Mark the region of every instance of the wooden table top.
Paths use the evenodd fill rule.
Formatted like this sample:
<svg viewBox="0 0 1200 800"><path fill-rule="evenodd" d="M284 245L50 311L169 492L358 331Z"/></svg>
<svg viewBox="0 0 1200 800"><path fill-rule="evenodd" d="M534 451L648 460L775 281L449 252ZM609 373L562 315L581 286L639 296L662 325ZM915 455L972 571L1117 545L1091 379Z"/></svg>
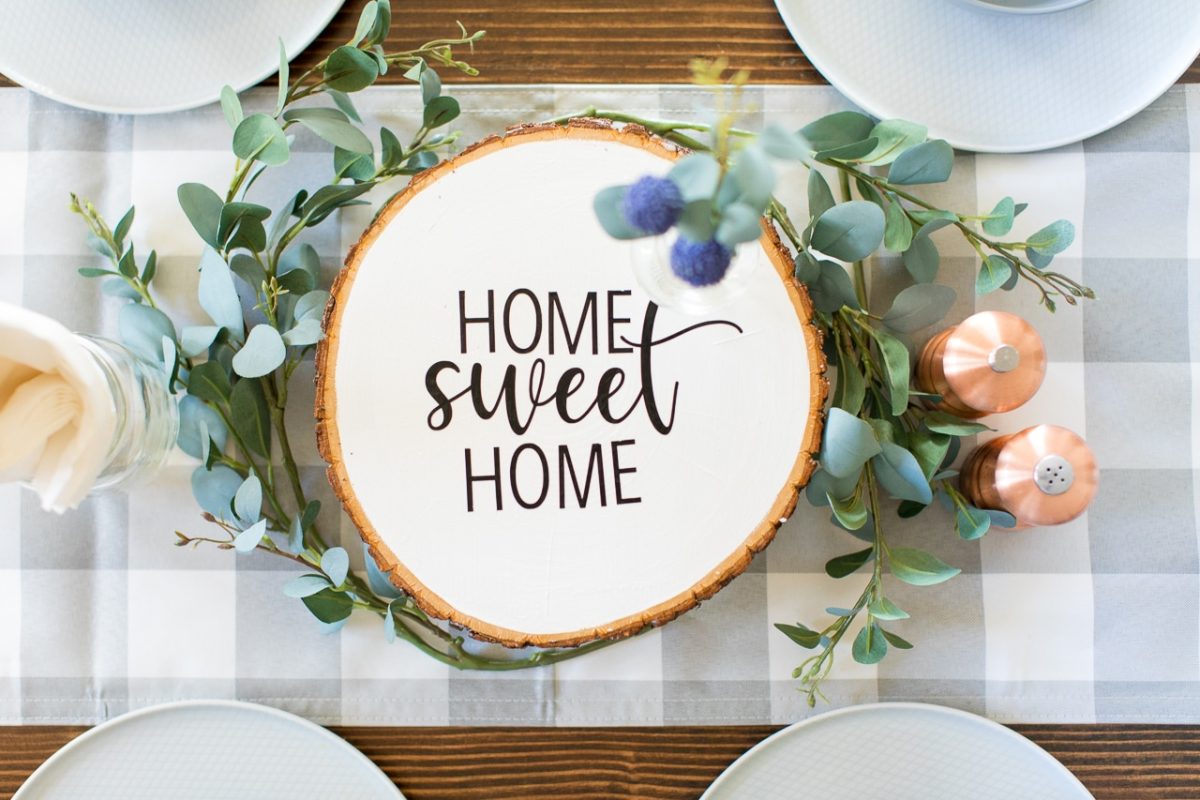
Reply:
<svg viewBox="0 0 1200 800"><path fill-rule="evenodd" d="M771 0L470 0L443 0L400 5L389 44L397 47L437 38L454 30L455 20L489 33L470 60L482 72L477 80L447 75L448 80L503 83L648 83L688 81L687 59L697 56L728 56L733 67L751 69L754 81L773 83L823 83L820 76L790 38ZM612 800L619 797L652 800L694 800L731 761L777 728L766 726L577 729L505 728L334 728L385 770L410 800L497 800L507 798L550 800ZM1124 798L1142 800L1200 798L1200 726L1118 725L1013 725L1062 761L1101 800ZM71 726L0 727L0 799L9 797L44 759L87 728ZM349 37L354 28L360 4L352 1L295 64L309 65ZM1200 82L1200 60L1180 80ZM391 72L384 82L401 79Z"/></svg>

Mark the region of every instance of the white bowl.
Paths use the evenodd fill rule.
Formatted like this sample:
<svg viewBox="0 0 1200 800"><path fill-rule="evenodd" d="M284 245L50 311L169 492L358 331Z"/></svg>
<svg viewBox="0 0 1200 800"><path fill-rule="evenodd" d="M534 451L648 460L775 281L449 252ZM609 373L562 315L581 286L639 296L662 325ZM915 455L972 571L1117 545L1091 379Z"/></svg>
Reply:
<svg viewBox="0 0 1200 800"><path fill-rule="evenodd" d="M1083 4L1091 0L955 0L961 4L996 12L1015 14L1039 14L1063 11Z"/></svg>

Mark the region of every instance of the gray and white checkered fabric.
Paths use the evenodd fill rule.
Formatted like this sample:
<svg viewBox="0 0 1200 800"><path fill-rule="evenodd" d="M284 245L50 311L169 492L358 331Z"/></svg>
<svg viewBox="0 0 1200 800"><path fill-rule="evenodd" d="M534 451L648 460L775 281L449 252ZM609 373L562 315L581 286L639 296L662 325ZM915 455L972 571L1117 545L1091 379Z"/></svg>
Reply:
<svg viewBox="0 0 1200 800"><path fill-rule="evenodd" d="M924 700L965 708L1007 722L1200 722L1200 586L1196 521L1200 459L1200 281L1188 277L1200 249L1200 87L1176 88L1126 125L1081 144L1033 155L959 155L953 180L929 193L948 209L988 209L1006 193L1030 204L1017 233L1063 216L1079 223L1077 242L1055 263L1097 290L1097 301L1049 316L1027 290L975 299L973 252L945 232L942 278L959 292L956 318L984 308L1007 308L1031 320L1046 339L1051 362L1044 388L1028 406L990 422L1004 432L1038 422L1063 424L1087 437L1102 465L1102 491L1087 516L1061 528L989 534L981 543L962 543L938 510L909 521L888 519L893 539L930 549L965 573L938 588L893 585L888 592L914 616L896 629L918 646L868 668L842 654L825 691L834 706L879 700ZM63 518L42 514L33 495L0 486L0 723L89 723L160 701L197 697L241 698L284 708L323 723L411 725L452 724L630 725L791 722L809 713L789 674L804 653L771 628L774 621L817 623L826 607L852 603L862 578L828 579L822 564L856 544L805 503L748 571L701 608L658 631L564 665L505 675L456 673L400 644L386 645L376 619L355 619L338 636L321 636L303 607L279 592L288 572L269 558L173 547L173 530L203 531L187 482L194 465L182 453L154 483L132 493L97 496ZM217 108L138 119L68 109L19 89L0 90L0 298L51 315L77 330L114 335L117 303L74 272L89 262L80 224L66 211L67 191L80 192L112 216L136 203L138 249L160 251L159 289L170 313L196 321L203 319L193 293L199 244L175 202L176 185L192 179L223 187L231 169L227 128ZM711 100L687 87L555 87L459 88L465 140L589 105L674 117L703 114ZM307 482L324 504L325 526L357 554L357 534L338 512L310 434L311 368L294 378L292 418ZM794 127L846 104L834 91L814 86L751 89L757 125L766 117ZM420 100L405 88L376 88L359 101L371 127L415 128ZM364 206L313 239L330 276L372 213ZM315 186L329 172L322 145L301 135L287 181ZM874 291L894 291L901 279L897 265L883 262ZM803 209L803 181L791 176L783 200ZM255 190L270 203L281 203L290 188L277 182ZM267 94L251 93L249 105L266 106Z"/></svg>

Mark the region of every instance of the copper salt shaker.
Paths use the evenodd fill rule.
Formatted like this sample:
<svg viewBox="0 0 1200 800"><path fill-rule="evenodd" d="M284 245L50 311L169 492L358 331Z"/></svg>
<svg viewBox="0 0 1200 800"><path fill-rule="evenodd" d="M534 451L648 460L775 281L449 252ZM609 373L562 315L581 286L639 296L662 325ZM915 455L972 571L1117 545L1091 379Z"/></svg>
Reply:
<svg viewBox="0 0 1200 800"><path fill-rule="evenodd" d="M980 508L1006 511L1016 519L1019 527L1044 526L1061 524L1080 516L1091 502L1098 488L1099 472L1093 453L1081 437L1066 428L1052 425L1038 425L1014 434L997 437L977 448L966 461L960 475L961 490L971 503Z"/></svg>
<svg viewBox="0 0 1200 800"><path fill-rule="evenodd" d="M942 399L934 407L967 418L976 418L1017 408L1031 398L1041 385L1046 369L1046 354L1041 338L1030 324L1014 314L996 311L985 311L973 315L958 325L942 331L925 345L916 368L916 381L923 391L938 394Z"/></svg>

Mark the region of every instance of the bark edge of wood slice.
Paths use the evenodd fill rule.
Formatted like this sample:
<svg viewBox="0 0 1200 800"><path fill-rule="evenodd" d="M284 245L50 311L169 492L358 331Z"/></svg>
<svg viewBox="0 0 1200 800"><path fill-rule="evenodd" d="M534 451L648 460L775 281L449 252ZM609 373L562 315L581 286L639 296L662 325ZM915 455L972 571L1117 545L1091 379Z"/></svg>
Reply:
<svg viewBox="0 0 1200 800"><path fill-rule="evenodd" d="M470 631L478 639L511 647L569 647L600 639L622 639L667 622L707 600L746 569L754 556L772 541L778 528L793 513L801 491L816 469L828 387L821 331L813 322L813 307L806 288L795 279L793 259L773 226L764 220L760 243L781 280L802 329L808 361L808 408L803 435L792 467L773 503L736 549L690 588L638 613L627 615L604 624L560 632L524 631L497 625L459 610L427 587L389 548L364 511L346 471L337 417L338 401L335 378L343 312L358 271L371 246L411 199L460 167L515 145L568 138L619 142L673 161L689 152L634 124L614 125L603 119L575 118L564 124L540 123L512 126L502 134L490 136L419 174L389 200L348 253L343 266L333 283L323 318L324 337L315 351L315 411L318 451L327 464L327 476L333 490L382 572L427 614Z"/></svg>

